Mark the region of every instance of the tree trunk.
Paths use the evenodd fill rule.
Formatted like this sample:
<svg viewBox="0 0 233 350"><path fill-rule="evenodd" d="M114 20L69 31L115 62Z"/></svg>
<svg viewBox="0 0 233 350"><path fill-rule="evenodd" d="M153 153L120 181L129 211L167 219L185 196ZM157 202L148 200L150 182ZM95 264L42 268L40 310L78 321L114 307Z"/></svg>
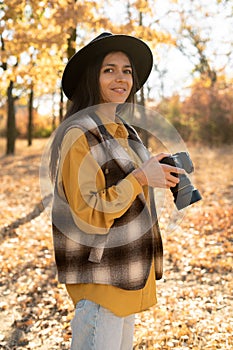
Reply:
<svg viewBox="0 0 233 350"><path fill-rule="evenodd" d="M141 125L140 130L138 130L140 136L145 146L148 147L148 140L147 121L147 116L145 108L145 101L144 88L142 85L142 87L140 90L140 99L139 104L143 107L141 110L140 121ZM141 10L139 13L139 26L143 26L143 14ZM142 127L143 124L143 129Z"/></svg>
<svg viewBox="0 0 233 350"><path fill-rule="evenodd" d="M63 110L64 103L64 99L62 87L60 87L60 101L59 116L59 123L61 123L63 119L63 112L64 108Z"/></svg>
<svg viewBox="0 0 233 350"><path fill-rule="evenodd" d="M67 41L67 56L68 60L74 55L76 51L75 49L75 45L74 45L76 41L77 36L77 32L76 27L75 28L71 28L71 31L70 36ZM69 109L71 101L69 100L67 100L66 109L67 110Z"/></svg>
<svg viewBox="0 0 233 350"><path fill-rule="evenodd" d="M7 90L7 99L8 97L7 104L8 107L7 112L7 144L6 155L13 155L15 151L16 130L15 110L14 100L13 93L13 85L15 84L11 80Z"/></svg>
<svg viewBox="0 0 233 350"><path fill-rule="evenodd" d="M77 28L72 28L71 31L70 37L68 38L67 43L67 58L69 59L74 55L76 50L75 51L75 46L73 45L76 41L77 34L76 29Z"/></svg>
<svg viewBox="0 0 233 350"><path fill-rule="evenodd" d="M29 95L28 114L28 146L30 146L32 145L33 129L33 99L34 95L33 86L31 86L30 95Z"/></svg>
<svg viewBox="0 0 233 350"><path fill-rule="evenodd" d="M142 87L140 91L140 99L138 102L138 104L142 106L143 108L140 109L141 113L140 114L140 124L141 124L140 128L136 128L145 146L148 147L148 142L149 142L148 138L147 121L147 115L145 107L145 103L144 88ZM143 129L142 127L143 125Z"/></svg>

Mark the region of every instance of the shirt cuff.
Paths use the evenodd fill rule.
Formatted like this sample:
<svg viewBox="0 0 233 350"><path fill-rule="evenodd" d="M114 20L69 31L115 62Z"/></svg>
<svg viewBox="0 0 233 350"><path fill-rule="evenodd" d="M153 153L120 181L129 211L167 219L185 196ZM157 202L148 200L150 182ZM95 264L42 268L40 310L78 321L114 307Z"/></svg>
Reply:
<svg viewBox="0 0 233 350"><path fill-rule="evenodd" d="M134 198L135 200L136 196L143 192L142 186L141 185L136 178L131 172L130 174L126 176L125 180L131 181L130 182L133 187L134 191Z"/></svg>

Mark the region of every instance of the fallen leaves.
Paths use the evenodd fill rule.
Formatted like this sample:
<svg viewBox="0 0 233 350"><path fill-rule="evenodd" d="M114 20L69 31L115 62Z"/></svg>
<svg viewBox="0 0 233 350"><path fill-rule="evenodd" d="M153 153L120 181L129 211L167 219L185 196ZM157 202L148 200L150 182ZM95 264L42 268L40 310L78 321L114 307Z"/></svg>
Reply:
<svg viewBox="0 0 233 350"><path fill-rule="evenodd" d="M233 255L233 221L232 194L233 186L231 164L232 156L229 150L205 150L205 159L192 147L192 160L199 165L194 181L203 196L203 200L189 207L183 216L171 231L167 230L169 218L169 207L161 219L165 253L165 269L164 278L157 283L157 291L158 305L136 316L134 349L191 350L229 350L233 348L233 292L232 277ZM64 286L57 283L53 251L50 221L47 214L40 206L40 196L38 174L38 169L40 162L41 147L29 151L22 149L20 154L12 158L1 158L2 173L1 178L2 190L0 199L2 208L0 222L1 237L0 256L0 348L7 349L69 350L71 336L70 323L73 316L73 305L68 297Z"/></svg>
<svg viewBox="0 0 233 350"><path fill-rule="evenodd" d="M161 218L165 252L165 270L164 279L157 283L158 305L143 314L137 315L136 332L136 342L135 349L150 349L177 350L194 349L198 350L219 349L229 350L233 348L233 285L232 281L233 253L233 210L232 206L233 194L233 178L231 164L232 151L228 150L211 150L205 149L202 153L192 149L194 163L198 162L199 168L194 180L203 196L203 200L189 207L172 226L169 222L172 208L168 207Z"/></svg>

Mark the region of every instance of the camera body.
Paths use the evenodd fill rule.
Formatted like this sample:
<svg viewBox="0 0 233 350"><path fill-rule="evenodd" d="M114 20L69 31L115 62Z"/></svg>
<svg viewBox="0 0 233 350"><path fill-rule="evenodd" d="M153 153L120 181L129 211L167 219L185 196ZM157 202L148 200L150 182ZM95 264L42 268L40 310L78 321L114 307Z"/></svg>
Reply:
<svg viewBox="0 0 233 350"><path fill-rule="evenodd" d="M174 176L178 177L180 181L175 187L171 187L170 189L173 195L176 206L178 210L180 210L202 199L202 198L198 190L192 185L190 180L186 174L182 174L170 173ZM164 158L159 162L161 163L180 168L184 169L188 175L194 171L194 167L191 158L187 152L179 152Z"/></svg>

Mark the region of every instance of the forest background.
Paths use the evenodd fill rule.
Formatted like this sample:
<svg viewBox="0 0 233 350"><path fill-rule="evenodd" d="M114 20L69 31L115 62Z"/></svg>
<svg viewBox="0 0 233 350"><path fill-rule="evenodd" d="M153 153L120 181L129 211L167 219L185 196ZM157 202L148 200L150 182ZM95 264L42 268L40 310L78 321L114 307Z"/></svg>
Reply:
<svg viewBox="0 0 233 350"><path fill-rule="evenodd" d="M67 103L60 86L61 74L68 59L81 47L103 31L128 34L144 39L153 50L154 64L150 78L144 87L137 95L138 104L161 115L176 129L187 146L195 165L195 184L203 196L203 200L189 207L184 214L175 212L177 223L169 221L174 209L171 197L160 221L164 241L165 265L164 277L158 284L158 305L149 311L137 316L134 349L193 350L216 349L229 350L233 348L233 328L232 277L233 255L232 241L233 213L232 205L233 193L232 157L233 113L232 109L233 95L233 5L231 0L129 0L125 1L59 0L0 0L0 160L1 202L0 231L0 349L69 349L71 335L69 325L74 311L63 287L57 282L52 246L50 220L42 203L38 174L41 163L41 156L51 134L61 121L66 111ZM145 143L150 142L142 132ZM142 120L142 125L146 125L148 121Z"/></svg>
<svg viewBox="0 0 233 350"><path fill-rule="evenodd" d="M66 1L0 0L0 93L0 135L7 138L6 153L11 155L15 150L15 141L17 137L27 137L29 146L34 137L49 136L62 119L66 108L66 101L61 91L60 80L64 65L77 49L103 31L109 31L113 33L126 33L141 38L147 42L153 51L154 59L153 71L148 82L138 95L138 103L155 109L168 119L177 129L185 141L203 142L212 145L231 142L233 131L232 91L233 67L232 32L233 22L231 1L222 0L174 0L157 1L135 0L118 2L110 1Z"/></svg>

